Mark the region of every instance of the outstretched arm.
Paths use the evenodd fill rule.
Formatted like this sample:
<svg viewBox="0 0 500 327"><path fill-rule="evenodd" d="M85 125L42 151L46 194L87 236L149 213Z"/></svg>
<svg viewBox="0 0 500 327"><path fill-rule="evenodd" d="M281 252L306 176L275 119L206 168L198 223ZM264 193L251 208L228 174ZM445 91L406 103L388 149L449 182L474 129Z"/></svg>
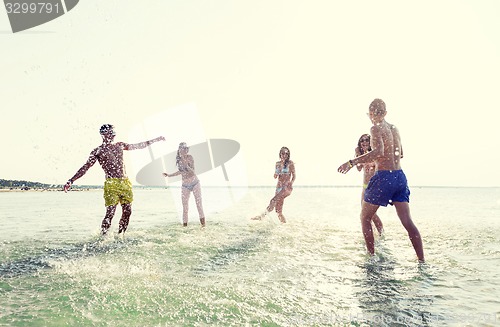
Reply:
<svg viewBox="0 0 500 327"><path fill-rule="evenodd" d="M131 150L142 149L156 142L161 141L165 141L165 137L161 136L154 139L147 141L134 144L131 144L123 143L123 149L126 150Z"/></svg>
<svg viewBox="0 0 500 327"><path fill-rule="evenodd" d="M358 146L355 150L355 157L357 157L361 155L362 155L362 154L359 149ZM361 164L357 164L356 166L358 171L361 171L363 169L363 165Z"/></svg>
<svg viewBox="0 0 500 327"><path fill-rule="evenodd" d="M163 172L163 176L166 177L172 177L180 175L182 173L179 171L176 172L172 174L164 173Z"/></svg>
<svg viewBox="0 0 500 327"><path fill-rule="evenodd" d="M89 168L93 166L97 160L96 152L98 151L94 150L93 150L90 155L86 163L76 172L74 176L69 179L66 183L63 188L66 193L71 187L74 182L75 181L81 177L87 172Z"/></svg>
<svg viewBox="0 0 500 327"><path fill-rule="evenodd" d="M342 173L346 173L354 166L358 164L370 163L376 161L380 157L384 155L384 145L379 128L372 126L370 131L371 137L371 141L372 151L366 153L362 155L350 160L338 167L338 172Z"/></svg>
<svg viewBox="0 0 500 327"><path fill-rule="evenodd" d="M194 161L193 157L190 155L188 155L187 158L187 165L180 168L178 165L179 169L182 169L182 172L179 170L173 174L163 173L163 176L168 177L172 177L177 176L183 173L190 173L195 174Z"/></svg>

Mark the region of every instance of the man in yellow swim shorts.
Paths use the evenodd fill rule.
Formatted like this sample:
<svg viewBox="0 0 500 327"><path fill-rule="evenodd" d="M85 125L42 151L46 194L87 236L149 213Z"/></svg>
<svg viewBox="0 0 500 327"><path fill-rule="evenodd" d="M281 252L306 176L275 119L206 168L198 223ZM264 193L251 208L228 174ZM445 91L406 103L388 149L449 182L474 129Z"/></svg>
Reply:
<svg viewBox="0 0 500 327"><path fill-rule="evenodd" d="M156 142L166 140L163 136L147 141L134 144L130 144L122 142L113 143L115 134L113 125L105 124L100 127L100 133L104 142L92 151L87 161L64 186L64 191L67 192L75 181L82 176L98 161L105 173L106 179L104 186L104 196L106 209L106 213L101 225L101 234L106 234L109 229L116 210L117 205L120 203L122 207L122 216L119 223L119 229L118 233L124 233L127 229L130 218L132 212L131 203L133 199L132 185L125 173L125 168L123 158L123 150L131 150L142 149Z"/></svg>
<svg viewBox="0 0 500 327"><path fill-rule="evenodd" d="M116 206L119 202L121 204L132 203L133 199L132 185L128 178L107 178L104 184L104 193L105 205L106 207L114 205Z"/></svg>

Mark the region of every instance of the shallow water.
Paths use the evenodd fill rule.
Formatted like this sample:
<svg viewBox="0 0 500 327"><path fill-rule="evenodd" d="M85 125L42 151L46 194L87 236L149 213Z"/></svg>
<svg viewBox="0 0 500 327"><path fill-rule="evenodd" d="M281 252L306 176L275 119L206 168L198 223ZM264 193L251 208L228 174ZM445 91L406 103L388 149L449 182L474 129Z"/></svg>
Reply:
<svg viewBox="0 0 500 327"><path fill-rule="evenodd" d="M200 228L193 204L188 228L182 228L171 192L163 189L135 190L134 212L126 236L122 239L116 235L120 211L113 222L111 235L103 239L97 235L104 210L101 191L75 192L0 192L1 231L0 245L0 326L206 326L317 326L326 325L386 326L500 326L500 273L500 238L499 234L500 188L413 188L410 204L413 218L423 237L427 262L420 265L393 208L381 208L379 214L385 224L385 235L377 240L375 257L366 256L358 219L360 188L296 188L284 205L288 224L280 224L275 214L269 214L262 222L248 219L262 212L273 192L273 188L250 188L242 199L224 209L210 210L210 202L220 199L222 189L204 188L203 195L207 210L207 229Z"/></svg>

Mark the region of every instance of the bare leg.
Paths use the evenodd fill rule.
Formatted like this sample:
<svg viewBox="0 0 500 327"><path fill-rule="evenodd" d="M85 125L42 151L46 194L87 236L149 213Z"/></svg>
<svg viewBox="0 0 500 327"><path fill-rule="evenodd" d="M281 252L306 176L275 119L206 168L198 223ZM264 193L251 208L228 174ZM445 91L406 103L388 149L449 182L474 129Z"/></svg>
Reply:
<svg viewBox="0 0 500 327"><path fill-rule="evenodd" d="M379 216L375 213L372 218L372 220L380 236L383 232L383 224ZM364 187L361 196L361 205L363 205L364 199L365 190Z"/></svg>
<svg viewBox="0 0 500 327"><path fill-rule="evenodd" d="M381 220L377 214L375 213L372 218L372 220L380 236L381 235L383 234L383 224Z"/></svg>
<svg viewBox="0 0 500 327"><path fill-rule="evenodd" d="M268 212L270 212L274 210L278 201L280 201L280 196L281 198L283 191L284 193L284 188L283 188L278 192L276 192L274 197L271 199L269 204L267 208L266 208Z"/></svg>
<svg viewBox="0 0 500 327"><path fill-rule="evenodd" d="M267 213L273 211L276 207L276 211L281 222L286 222L286 220L282 213L283 202L285 197L289 196L291 194L292 190L284 188L280 191L276 193L274 197L271 199L269 204L265 212L255 217L251 218L253 220L261 220L265 215L266 217Z"/></svg>
<svg viewBox="0 0 500 327"><path fill-rule="evenodd" d="M126 230L128 226L130 217L132 213L131 203L127 203L129 204L122 204L122 216L119 223L119 229L118 233L124 233Z"/></svg>
<svg viewBox="0 0 500 327"><path fill-rule="evenodd" d="M286 219L282 213L283 206L284 202L284 197L281 197L277 199L276 205L275 209L279 219L282 223L286 223Z"/></svg>
<svg viewBox="0 0 500 327"><path fill-rule="evenodd" d="M116 209L116 205L112 205L114 206L110 206L106 207L106 213L101 225L101 234L104 235L106 234L111 225L111 222L114 216Z"/></svg>
<svg viewBox="0 0 500 327"><path fill-rule="evenodd" d="M183 226L187 226L188 220L188 214L189 204L190 192L188 188L182 187L182 191L181 196L182 200L183 212Z"/></svg>
<svg viewBox="0 0 500 327"><path fill-rule="evenodd" d="M273 211L275 207L276 203L276 196L271 199L269 204L267 208L265 209L269 212Z"/></svg>
<svg viewBox="0 0 500 327"><path fill-rule="evenodd" d="M282 223L286 223L286 219L284 215L282 213L284 203L284 199L291 194L291 190L286 189L282 189L276 196L275 195L276 201L275 209L279 219Z"/></svg>
<svg viewBox="0 0 500 327"><path fill-rule="evenodd" d="M409 204L408 202L394 202L398 216L400 220L404 227L407 231L419 261L423 262L425 261L424 256L423 245L422 241L421 236L417 228L413 222L411 218Z"/></svg>
<svg viewBox="0 0 500 327"><path fill-rule="evenodd" d="M374 205L367 202L363 202L362 207L361 213L361 217L362 230L364 237L368 253L374 255L375 251L374 246L374 239L372 227L371 223L372 219L376 212L379 207L378 205Z"/></svg>
<svg viewBox="0 0 500 327"><path fill-rule="evenodd" d="M199 214L200 222L203 228L204 226L205 228L205 216L203 210L202 204L201 187L199 182L194 188L193 191L197 208Z"/></svg>

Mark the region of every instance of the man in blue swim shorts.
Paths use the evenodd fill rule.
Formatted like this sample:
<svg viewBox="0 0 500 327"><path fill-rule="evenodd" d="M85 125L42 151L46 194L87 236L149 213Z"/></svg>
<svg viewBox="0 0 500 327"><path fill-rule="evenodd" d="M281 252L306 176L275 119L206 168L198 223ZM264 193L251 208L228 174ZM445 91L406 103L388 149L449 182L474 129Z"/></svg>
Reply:
<svg viewBox="0 0 500 327"><path fill-rule="evenodd" d="M394 202L409 202L410 191L407 184L406 176L402 170L378 170L370 180L364 194L364 201L375 205L386 206L389 204L393 205Z"/></svg>
<svg viewBox="0 0 500 327"><path fill-rule="evenodd" d="M394 205L401 222L407 231L419 261L424 262L423 246L421 236L410 215L409 200L410 191L408 187L407 180L400 163L403 153L399 131L394 125L388 123L385 119L387 113L385 103L380 99L374 99L370 105L368 115L373 125L370 130L372 151L350 160L339 167L338 172L346 174L354 165L375 162L376 166L375 175L371 178L365 191L361 214L361 220L363 233L368 252L373 255L375 251L374 246L374 238L371 223L371 219L380 206Z"/></svg>
<svg viewBox="0 0 500 327"><path fill-rule="evenodd" d="M101 225L101 234L106 234L111 225L117 206L120 203L122 207L122 216L119 223L119 229L118 233L124 233L127 229L130 217L132 212L131 203L133 199L132 185L126 175L123 157L123 150L129 150L142 149L153 143L166 140L163 136L147 141L135 144L131 144L120 142L113 143L115 134L113 125L105 124L100 127L100 133L103 140L103 143L92 151L87 161L64 186L64 191L67 192L70 188L74 181L81 177L98 161L105 173L106 179L104 186L104 196L106 209L106 213Z"/></svg>

